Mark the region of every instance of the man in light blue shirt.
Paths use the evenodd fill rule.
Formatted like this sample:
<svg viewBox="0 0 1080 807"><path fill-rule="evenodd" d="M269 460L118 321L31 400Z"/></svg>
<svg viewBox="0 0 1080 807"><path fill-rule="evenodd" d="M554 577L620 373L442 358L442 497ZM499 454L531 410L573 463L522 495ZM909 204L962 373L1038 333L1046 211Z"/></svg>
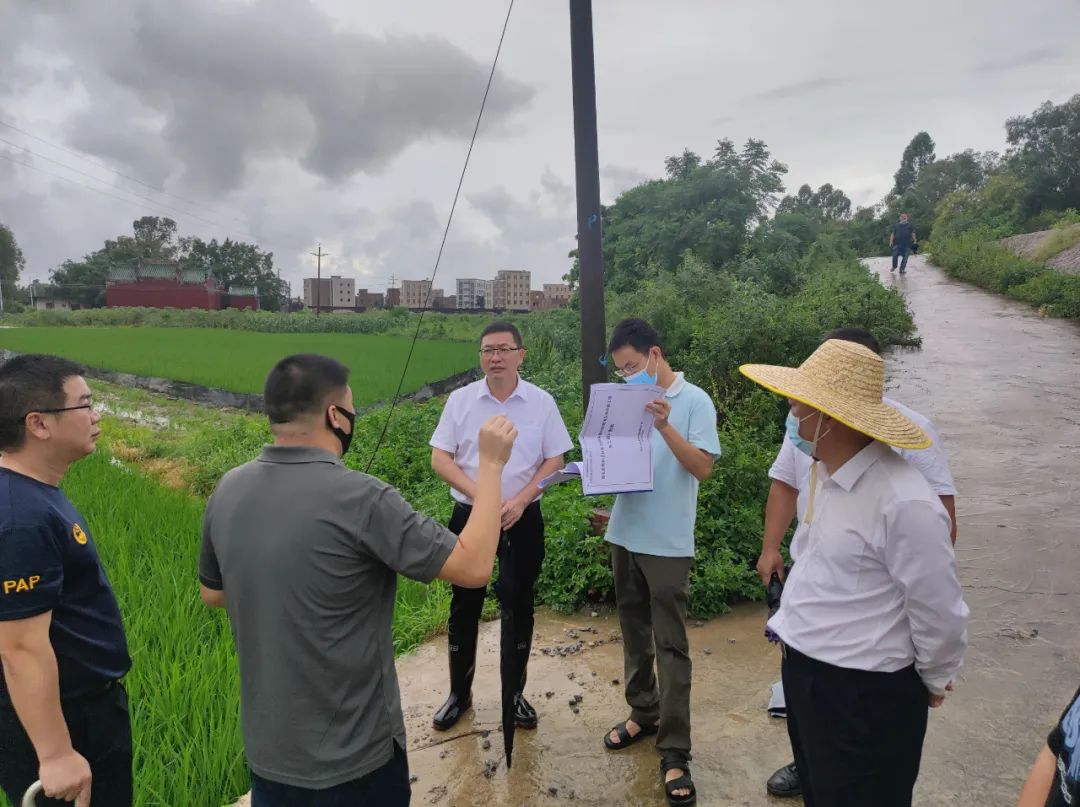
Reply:
<svg viewBox="0 0 1080 807"><path fill-rule="evenodd" d="M720 451L715 406L707 393L674 371L664 357L657 331L641 319L627 319L616 326L608 348L617 371L627 383L653 383L667 390L664 397L646 406L656 421L652 438L654 488L652 492L618 495L607 532L607 541L611 544L613 575L623 636L626 698L631 708L630 718L614 727L604 740L608 750L619 750L655 733L668 804L682 806L696 803L696 792L689 772L691 663L686 625L690 569L693 561L698 487L710 474ZM659 687L655 667L659 669Z"/></svg>

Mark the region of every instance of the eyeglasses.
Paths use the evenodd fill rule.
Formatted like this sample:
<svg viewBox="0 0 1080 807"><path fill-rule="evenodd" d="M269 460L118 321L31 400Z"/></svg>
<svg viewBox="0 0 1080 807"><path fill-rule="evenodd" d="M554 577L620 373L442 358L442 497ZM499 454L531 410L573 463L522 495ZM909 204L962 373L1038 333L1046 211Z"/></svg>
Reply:
<svg viewBox="0 0 1080 807"><path fill-rule="evenodd" d="M19 418L19 422L23 421L30 414L48 414L61 413L69 411L86 410L92 410L95 404L89 403L70 407L34 410L31 410Z"/></svg>
<svg viewBox="0 0 1080 807"><path fill-rule="evenodd" d="M503 357L507 357L512 353L525 349L520 347L514 347L500 346L498 347L482 347L479 352L483 356L489 358L497 354Z"/></svg>
<svg viewBox="0 0 1080 807"><path fill-rule="evenodd" d="M638 361L631 365L626 366L622 368L615 367L615 373L619 376L624 378L634 375L642 369L642 362ZM644 367L648 368L649 359L647 356L644 362Z"/></svg>

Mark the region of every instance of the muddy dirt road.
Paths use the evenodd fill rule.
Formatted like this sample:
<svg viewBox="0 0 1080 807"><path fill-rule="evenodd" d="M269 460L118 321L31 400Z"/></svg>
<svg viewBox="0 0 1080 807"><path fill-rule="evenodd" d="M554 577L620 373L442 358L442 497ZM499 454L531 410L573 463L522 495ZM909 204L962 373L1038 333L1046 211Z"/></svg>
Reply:
<svg viewBox="0 0 1080 807"><path fill-rule="evenodd" d="M971 617L971 646L958 691L931 717L916 803L922 805L1010 805L1050 726L1080 681L1080 485L1075 465L1080 452L1080 329L1067 322L1040 319L1030 308L949 280L916 256L906 276L891 276L887 260L871 260L870 265L907 297L924 341L922 351L906 351L890 357L890 394L935 419L957 478L960 533L957 552ZM565 658L536 654L530 665L529 697L540 713L539 730L519 733L512 772L502 764L498 692L497 624L485 625L475 693L476 707L450 736L491 729L489 738L474 733L433 746L448 737L429 730L430 717L445 695L445 639L435 640L399 663L417 805L437 804L457 807L577 804L663 805L657 758L646 742L618 755L604 752L600 737L627 712L622 696L621 645L609 640L618 623L608 611L593 619L588 611L568 618L543 612L538 616L536 649L574 643L566 631L589 627L597 632L577 633L586 644L581 652ZM778 677L778 655L761 637L764 606L747 606L690 630L694 673L694 772L703 806L784 804L765 795L764 778L790 758L784 723L766 716L767 687ZM488 761L500 763L489 779L482 774ZM577 694L583 697L575 714L569 703Z"/></svg>

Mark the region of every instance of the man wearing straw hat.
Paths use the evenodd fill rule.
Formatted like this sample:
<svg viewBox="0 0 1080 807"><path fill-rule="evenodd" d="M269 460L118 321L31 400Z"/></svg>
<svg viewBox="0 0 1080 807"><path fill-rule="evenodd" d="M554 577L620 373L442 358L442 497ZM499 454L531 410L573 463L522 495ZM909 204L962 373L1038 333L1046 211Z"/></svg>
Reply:
<svg viewBox="0 0 1080 807"><path fill-rule="evenodd" d="M780 549L782 541L793 519L797 516L799 523L790 545L791 560L796 563L799 545L804 532L801 524L805 515L813 458L804 452L809 445L796 435L796 441L785 435L776 459L769 471L771 483L766 505L762 551L756 567L764 585L769 586L774 573L782 583L786 574L784 561ZM895 408L912 420L933 439L933 446L919 450L898 450L901 456L919 470L938 496L949 515L952 523L952 541L956 541L955 485L947 458L937 437L934 425L928 418L898 402L885 397L883 402ZM792 762L776 770L767 781L766 788L769 794L780 797L794 797L802 793L796 764ZM881 356L881 348L875 337L866 329L858 327L843 327L829 332L822 340L839 339L863 345Z"/></svg>
<svg viewBox="0 0 1080 807"><path fill-rule="evenodd" d="M928 447L932 441L920 427L883 401L883 360L864 346L835 339L827 341L798 368L746 364L739 370L754 382L789 399L788 433L806 443L814 460L799 559L788 578L780 608L768 624L784 643L783 680L788 712L788 727L807 807L910 806L927 724L927 706L940 707L959 672L967 642L967 617L950 540L951 520L921 473L889 448L916 449Z"/></svg>

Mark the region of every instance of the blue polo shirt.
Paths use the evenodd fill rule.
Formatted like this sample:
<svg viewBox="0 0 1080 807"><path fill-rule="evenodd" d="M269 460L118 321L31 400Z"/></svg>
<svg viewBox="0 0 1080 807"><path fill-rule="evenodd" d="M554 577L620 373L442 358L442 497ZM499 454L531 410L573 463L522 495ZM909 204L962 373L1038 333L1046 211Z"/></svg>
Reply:
<svg viewBox="0 0 1080 807"><path fill-rule="evenodd" d="M606 541L636 553L667 557L693 557L695 553L694 539L699 481L681 465L659 432L654 430L652 437L654 476L654 490L650 492L618 495L607 530ZM694 446L716 457L721 453L717 428L717 414L712 400L704 390L686 381L679 372L664 396L672 406L668 422Z"/></svg>
<svg viewBox="0 0 1080 807"><path fill-rule="evenodd" d="M51 611L50 641L57 659L61 699L85 694L125 675L131 666L119 608L85 521L60 489L0 467L0 621L22 620ZM0 706L11 704L4 677L0 675Z"/></svg>

